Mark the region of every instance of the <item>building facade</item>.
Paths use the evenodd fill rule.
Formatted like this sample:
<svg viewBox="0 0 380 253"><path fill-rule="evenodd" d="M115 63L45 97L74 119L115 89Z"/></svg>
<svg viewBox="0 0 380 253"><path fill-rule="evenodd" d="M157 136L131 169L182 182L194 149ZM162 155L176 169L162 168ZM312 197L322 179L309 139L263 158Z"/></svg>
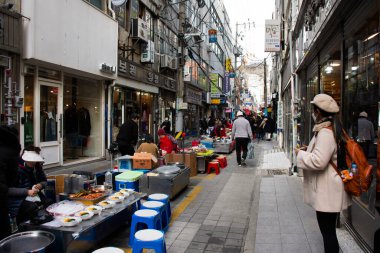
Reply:
<svg viewBox="0 0 380 253"><path fill-rule="evenodd" d="M277 67L279 71L278 89L280 93L279 98L282 104L284 128L284 140L283 145L289 156L293 157L293 149L297 143L307 145L312 136L312 108L310 102L317 93L326 93L332 96L340 106L340 115L343 125L351 137L360 142L358 138L358 119L361 112L366 112L375 129L376 137L371 141L369 151L367 155L368 160L374 167L374 179L368 192L353 198L353 204L346 214L347 220L346 224L350 231L358 238L364 248L369 252L374 248L374 233L380 228L379 205L379 179L375 176L379 174L378 144L379 140L379 120L380 106L379 102L380 44L380 5L379 1L368 0L364 1L350 1L328 0L324 1L312 0L294 1L277 1L278 16L289 18L283 21L283 33L284 46L278 56Z"/></svg>
<svg viewBox="0 0 380 253"><path fill-rule="evenodd" d="M24 105L19 114L23 115L20 128L21 136L21 142L23 146L33 145L41 147L46 166L56 166L87 161L104 157L105 153L105 132L107 128L105 115L106 87L116 79L117 53L117 42L118 26L116 21L112 16L107 1L61 1L57 0L47 1L21 1L21 12L24 17L23 28L23 48L20 80L22 84L21 89L24 99Z"/></svg>

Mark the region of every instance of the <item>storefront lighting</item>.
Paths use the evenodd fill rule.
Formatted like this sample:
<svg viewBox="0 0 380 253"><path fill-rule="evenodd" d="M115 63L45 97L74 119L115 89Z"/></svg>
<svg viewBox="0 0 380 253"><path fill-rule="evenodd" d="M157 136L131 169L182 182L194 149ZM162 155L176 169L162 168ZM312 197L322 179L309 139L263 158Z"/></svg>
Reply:
<svg viewBox="0 0 380 253"><path fill-rule="evenodd" d="M352 71L354 71L358 70L359 66L353 66L351 67Z"/></svg>
<svg viewBox="0 0 380 253"><path fill-rule="evenodd" d="M339 65L341 64L337 61L334 62L334 60L330 65L330 66L335 67L341 66Z"/></svg>
<svg viewBox="0 0 380 253"><path fill-rule="evenodd" d="M380 32L376 32L378 33L375 33L371 35L364 40L362 41L364 42L368 41L372 39L378 35L379 33L380 35Z"/></svg>
<svg viewBox="0 0 380 253"><path fill-rule="evenodd" d="M333 67L331 66L327 66L325 69L325 73L328 74L332 73L333 69Z"/></svg>

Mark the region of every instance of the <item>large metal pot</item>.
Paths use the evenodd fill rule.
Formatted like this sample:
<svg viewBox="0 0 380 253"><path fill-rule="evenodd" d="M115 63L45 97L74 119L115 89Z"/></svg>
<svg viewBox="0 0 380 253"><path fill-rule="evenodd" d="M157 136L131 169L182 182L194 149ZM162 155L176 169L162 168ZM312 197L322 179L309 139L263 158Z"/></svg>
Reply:
<svg viewBox="0 0 380 253"><path fill-rule="evenodd" d="M0 253L26 253L24 252L43 253L52 252L49 246L53 244L55 237L52 233L44 231L30 231L24 232L14 234L0 241Z"/></svg>

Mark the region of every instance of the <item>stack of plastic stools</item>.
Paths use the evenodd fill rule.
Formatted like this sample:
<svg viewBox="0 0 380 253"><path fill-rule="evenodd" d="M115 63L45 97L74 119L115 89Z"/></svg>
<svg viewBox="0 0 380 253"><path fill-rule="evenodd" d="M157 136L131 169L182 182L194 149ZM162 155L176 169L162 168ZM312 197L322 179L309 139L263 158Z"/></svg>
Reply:
<svg viewBox="0 0 380 253"><path fill-rule="evenodd" d="M218 156L220 157L217 157L218 162L219 161L220 166L222 169L227 167L226 159L227 158L223 156Z"/></svg>
<svg viewBox="0 0 380 253"><path fill-rule="evenodd" d="M207 174L210 174L211 173L211 169L214 169L215 170L215 174L218 175L220 172L220 166L218 161L212 161L208 163L207 170Z"/></svg>
<svg viewBox="0 0 380 253"><path fill-rule="evenodd" d="M143 210L139 210L135 212L132 216L131 226L130 231L130 240L129 242L130 246L133 246L134 240L134 236L137 231L140 230L142 225L145 224L146 228L150 229L154 229L161 230L162 228L161 216L159 212L155 210L145 209Z"/></svg>
<svg viewBox="0 0 380 253"><path fill-rule="evenodd" d="M159 212L161 218L162 226L162 230L167 231L169 223L169 218L165 204L161 202L157 201L147 201L143 203L141 203L141 209L143 210L145 209L154 210L158 212Z"/></svg>
<svg viewBox="0 0 380 253"><path fill-rule="evenodd" d="M171 209L169 196L165 194L159 193L155 193L157 194L152 194L148 196L148 201L158 201L164 203L167 211L169 221L170 221L171 215Z"/></svg>
<svg viewBox="0 0 380 253"><path fill-rule="evenodd" d="M151 229L144 229L135 233L134 238L134 244L132 250L133 253L142 253L144 248L145 249L152 249L157 253L166 253L166 245L164 237L164 233L162 231Z"/></svg>

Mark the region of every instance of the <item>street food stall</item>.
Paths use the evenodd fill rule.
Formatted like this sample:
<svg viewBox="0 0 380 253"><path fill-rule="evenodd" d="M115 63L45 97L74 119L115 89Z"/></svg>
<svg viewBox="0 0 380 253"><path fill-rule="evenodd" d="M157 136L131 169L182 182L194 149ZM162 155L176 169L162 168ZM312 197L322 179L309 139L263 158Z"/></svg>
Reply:
<svg viewBox="0 0 380 253"><path fill-rule="evenodd" d="M137 202L147 195L146 194L124 189L111 195L107 195L103 198L96 197L90 201L84 197L88 195L78 196L74 196L74 200L66 200L53 204L46 209L50 214L54 216L54 220L40 225L31 223L30 221L20 224L20 230L25 231L38 230L51 232L55 237L53 244L53 252L83 252L95 248L97 243L104 239L117 229L127 222L130 217L132 212L137 209Z"/></svg>

